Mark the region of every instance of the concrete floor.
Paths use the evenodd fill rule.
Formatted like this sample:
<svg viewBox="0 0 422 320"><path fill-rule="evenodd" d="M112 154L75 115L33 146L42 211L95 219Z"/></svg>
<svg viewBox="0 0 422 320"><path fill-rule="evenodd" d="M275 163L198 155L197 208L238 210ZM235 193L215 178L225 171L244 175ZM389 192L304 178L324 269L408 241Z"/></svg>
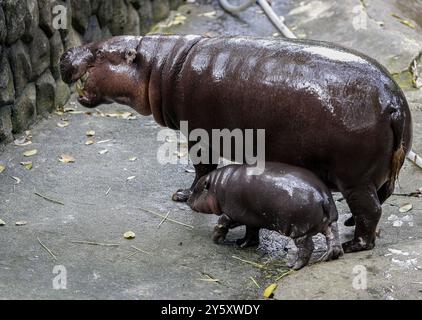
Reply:
<svg viewBox="0 0 422 320"><path fill-rule="evenodd" d="M130 120L103 115L120 111L131 111L123 106L111 105L98 108L99 112L54 114L31 128L33 144L23 147L8 144L0 156L0 163L7 168L0 176L0 218L7 224L0 227L0 298L71 299L244 299L261 298L264 289L286 271L284 248L287 242L285 238L269 232L262 232L260 249L240 250L232 246L216 246L210 238L216 217L194 213L184 204L172 202L170 196L177 188L190 186L194 174L186 171L184 165L160 165L156 159L158 146L157 134L160 129L148 116ZM278 299L359 299L422 299L422 198L392 196L383 207L383 213L376 250L348 255L335 262L315 264L281 279L274 297ZM276 10L286 16L286 22L299 36L336 41L365 52L381 61L393 72L405 70L421 50L421 26L412 29L391 18L391 12L413 18L401 1L366 1L366 11L370 18L366 29L354 30L352 26L354 8L362 1L345 1L339 4L334 1L275 1ZM225 14L218 7L193 5L181 7L179 12L187 17L183 25L157 28L159 31L189 33L272 35L275 31L255 6L240 15L241 19ZM422 91L413 89L404 82L407 96L413 110L414 126L414 149L422 154ZM407 160L400 175L398 193L408 193L422 186L422 172ZM53 284L55 266L65 266L67 279L66 290L55 290ZM367 273L367 290L354 289L355 266L363 266ZM140 208L163 214L193 227L187 227L168 221L157 227L162 219ZM95 130L95 144L85 145L87 130ZM349 210L344 202L337 202L342 222ZM75 159L75 163L64 163L57 161L62 154L71 154ZM405 203L413 203L413 210L401 214L397 208ZM341 227L342 240L351 238L353 229ZM130 229L137 234L134 240L125 240L122 234ZM22 152L37 148L38 154L26 159ZM33 169L27 170L19 162L33 161ZM111 246L83 244L75 241L115 244ZM242 235L242 230L234 230L229 237L233 239ZM63 128L56 126L65 117L70 124ZM88 111L71 101L67 107ZM27 225L15 226L16 221L27 221ZM39 241L55 255L55 260ZM197 16L212 11L217 14ZM132 246L148 252L138 252ZM257 262L262 268L247 262ZM109 150L104 154L98 154L103 149ZM378 25L382 19L385 27Z"/></svg>

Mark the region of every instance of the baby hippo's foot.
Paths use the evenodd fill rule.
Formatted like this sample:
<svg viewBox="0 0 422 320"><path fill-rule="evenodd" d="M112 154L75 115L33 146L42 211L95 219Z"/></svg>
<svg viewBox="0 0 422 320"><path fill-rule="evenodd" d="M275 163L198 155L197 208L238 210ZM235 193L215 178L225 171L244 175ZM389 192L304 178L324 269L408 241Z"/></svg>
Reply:
<svg viewBox="0 0 422 320"><path fill-rule="evenodd" d="M219 224L214 227L213 235L212 233L212 239L214 243L219 244L223 244L225 240L227 234L229 230L229 228L221 224Z"/></svg>
<svg viewBox="0 0 422 320"><path fill-rule="evenodd" d="M247 226L246 227L246 233L244 238L238 239L236 241L236 245L240 247L241 248L245 248L259 245L259 228L255 228Z"/></svg>
<svg viewBox="0 0 422 320"><path fill-rule="evenodd" d="M314 244L312 238L312 236L305 236L303 237L294 239L295 244L298 250L297 254L297 258L295 262L293 263L288 266L294 270L298 270L302 268L308 264L314 249Z"/></svg>
<svg viewBox="0 0 422 320"><path fill-rule="evenodd" d="M333 260L337 259L344 254L342 246L339 239L338 227L337 222L333 222L324 232L324 234L326 238L327 247L327 251L321 259L322 260L326 261Z"/></svg>
<svg viewBox="0 0 422 320"><path fill-rule="evenodd" d="M225 242L225 238L229 230L239 226L241 225L230 218L230 217L225 214L222 214L219 219L217 224L214 228L213 234L212 237L213 242L217 244L222 244Z"/></svg>
<svg viewBox="0 0 422 320"><path fill-rule="evenodd" d="M172 195L172 199L173 201L182 202L186 202L191 194L191 190L189 189L179 189Z"/></svg>

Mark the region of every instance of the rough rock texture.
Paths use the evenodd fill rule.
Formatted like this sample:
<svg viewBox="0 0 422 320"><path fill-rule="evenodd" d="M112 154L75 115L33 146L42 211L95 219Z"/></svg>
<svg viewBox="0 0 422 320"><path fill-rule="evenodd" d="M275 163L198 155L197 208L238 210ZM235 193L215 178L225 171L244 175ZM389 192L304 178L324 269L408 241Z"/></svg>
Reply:
<svg viewBox="0 0 422 320"><path fill-rule="evenodd" d="M17 0L0 0L0 115L0 144L10 140L10 129L6 124L12 124L14 133L18 133L25 129L36 120L36 116L45 116L57 106L63 106L69 98L71 91L60 79L59 60L65 49L85 43L98 41L115 35L128 34L138 35L149 32L153 23L168 16L170 8L176 8L184 0ZM58 22L67 27L58 29Z"/></svg>
<svg viewBox="0 0 422 320"><path fill-rule="evenodd" d="M34 83L29 83L25 88L21 95L17 99L12 107L12 111L11 116L13 128L13 133L17 133L21 132L27 128L35 121L36 113L36 89Z"/></svg>
<svg viewBox="0 0 422 320"><path fill-rule="evenodd" d="M7 142L9 142L13 140L12 130L11 113L11 107L12 106L8 105L1 108L0 109L0 140Z"/></svg>
<svg viewBox="0 0 422 320"><path fill-rule="evenodd" d="M7 57L6 51L2 52L0 48L0 104L6 105L14 102L14 95L15 93L13 83L13 76Z"/></svg>

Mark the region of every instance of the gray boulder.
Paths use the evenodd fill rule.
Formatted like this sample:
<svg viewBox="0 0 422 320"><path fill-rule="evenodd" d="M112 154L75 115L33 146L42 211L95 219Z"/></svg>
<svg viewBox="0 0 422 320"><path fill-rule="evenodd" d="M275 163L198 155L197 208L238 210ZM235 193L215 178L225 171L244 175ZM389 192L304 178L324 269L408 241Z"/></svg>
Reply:
<svg viewBox="0 0 422 320"><path fill-rule="evenodd" d="M9 59L11 67L13 74L16 96L20 95L27 84L32 78L32 66L30 57L27 48L22 41L18 41L10 48L9 53Z"/></svg>
<svg viewBox="0 0 422 320"><path fill-rule="evenodd" d="M42 116L46 116L54 110L55 104L55 98L56 83L48 68L36 81L36 102L37 114Z"/></svg>
<svg viewBox="0 0 422 320"><path fill-rule="evenodd" d="M31 61L33 68L33 78L37 78L39 76L49 67L50 63L50 45L49 40L42 30L40 28L36 28L33 35L33 40L30 45L29 49Z"/></svg>
<svg viewBox="0 0 422 320"><path fill-rule="evenodd" d="M59 64L60 58L64 51L64 49L59 30L55 32L53 35L50 39L50 61L51 59L50 67L53 77L56 79L60 78L60 69Z"/></svg>
<svg viewBox="0 0 422 320"><path fill-rule="evenodd" d="M11 118L13 130L11 131L14 133L18 133L23 131L27 129L31 124L35 122L36 116L36 89L34 84L30 82L25 88L22 93L15 102L11 109Z"/></svg>
<svg viewBox="0 0 422 320"><path fill-rule="evenodd" d="M6 50L2 50L0 47L0 110L2 107L2 105L10 104L13 103L15 94L12 71L9 63Z"/></svg>
<svg viewBox="0 0 422 320"><path fill-rule="evenodd" d="M27 8L27 13L25 21L25 32L21 39L25 41L25 42L29 42L33 40L33 35L39 23L39 15L38 4L37 0L26 0Z"/></svg>
<svg viewBox="0 0 422 320"><path fill-rule="evenodd" d="M10 45L14 43L24 35L25 31L25 21L27 13L26 1L20 0L19 1L13 0L3 0L3 9L6 22L7 35L6 39L6 43Z"/></svg>
<svg viewBox="0 0 422 320"><path fill-rule="evenodd" d="M7 143L13 141L12 129L11 114L11 105L6 105L8 106L4 106L0 107L0 141L3 143Z"/></svg>

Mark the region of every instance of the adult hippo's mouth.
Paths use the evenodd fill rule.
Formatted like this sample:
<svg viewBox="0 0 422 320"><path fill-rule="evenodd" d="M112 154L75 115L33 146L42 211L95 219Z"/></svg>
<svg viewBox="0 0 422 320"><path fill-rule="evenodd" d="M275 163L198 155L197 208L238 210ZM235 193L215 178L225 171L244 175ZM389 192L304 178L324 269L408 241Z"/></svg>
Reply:
<svg viewBox="0 0 422 320"><path fill-rule="evenodd" d="M100 97L96 92L91 89L90 80L90 72L88 71L80 77L76 82L76 90L78 94L77 101L85 107L92 108L105 103L110 103L113 101L108 101L105 99Z"/></svg>

